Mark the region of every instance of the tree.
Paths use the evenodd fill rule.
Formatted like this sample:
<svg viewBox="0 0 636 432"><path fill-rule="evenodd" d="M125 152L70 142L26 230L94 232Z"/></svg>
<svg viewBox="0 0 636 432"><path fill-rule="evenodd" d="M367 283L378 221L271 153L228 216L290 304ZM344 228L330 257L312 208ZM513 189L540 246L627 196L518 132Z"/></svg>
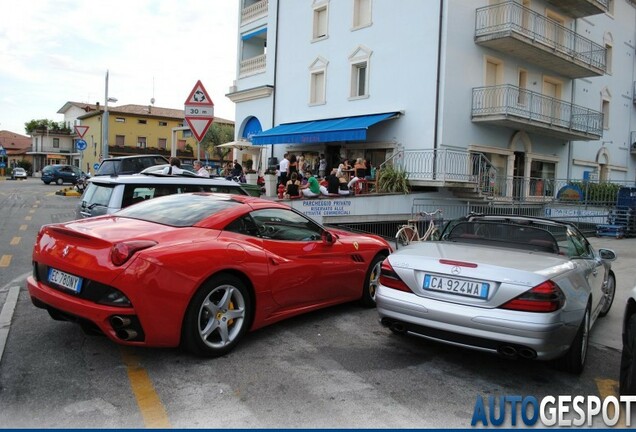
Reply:
<svg viewBox="0 0 636 432"><path fill-rule="evenodd" d="M213 123L200 143L201 147L210 154L213 154L217 156L222 165L226 156L232 149L224 149L216 147L217 146L232 141L234 138L234 126L232 125Z"/></svg>
<svg viewBox="0 0 636 432"><path fill-rule="evenodd" d="M47 130L53 133L70 133L71 129L63 122L56 122L52 120L46 119L41 119L37 120L32 120L25 123L25 132L30 135L37 130Z"/></svg>

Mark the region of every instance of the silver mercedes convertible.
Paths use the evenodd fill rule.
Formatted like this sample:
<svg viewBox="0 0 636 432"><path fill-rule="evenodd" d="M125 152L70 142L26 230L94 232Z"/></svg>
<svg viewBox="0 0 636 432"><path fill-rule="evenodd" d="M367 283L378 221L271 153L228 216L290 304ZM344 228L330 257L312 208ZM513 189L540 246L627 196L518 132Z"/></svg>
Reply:
<svg viewBox="0 0 636 432"><path fill-rule="evenodd" d="M470 215L447 224L439 241L415 242L391 255L383 262L376 298L381 323L396 333L406 333L468 348L499 354L506 357L546 360L555 359L560 369L579 374L584 368L590 331L597 318L607 314L613 302L616 284L615 276L611 269L611 261L616 259L615 253L608 249L595 250L574 224L539 218L503 215Z"/></svg>

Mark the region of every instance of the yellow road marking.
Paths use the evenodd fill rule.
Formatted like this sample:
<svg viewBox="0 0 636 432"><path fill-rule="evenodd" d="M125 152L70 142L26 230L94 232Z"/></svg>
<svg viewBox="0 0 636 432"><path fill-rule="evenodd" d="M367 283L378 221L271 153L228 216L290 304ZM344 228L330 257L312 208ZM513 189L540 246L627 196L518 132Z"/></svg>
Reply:
<svg viewBox="0 0 636 432"><path fill-rule="evenodd" d="M27 230L27 226L28 225L24 224L20 226L19 230L21 231L25 231Z"/></svg>
<svg viewBox="0 0 636 432"><path fill-rule="evenodd" d="M130 353L124 348L122 348L122 356L127 369L128 376L132 390L143 418L144 422L146 428L172 428L166 412L165 408L156 392L152 383L145 369L142 368L137 357Z"/></svg>
<svg viewBox="0 0 636 432"><path fill-rule="evenodd" d="M609 396L614 396L618 399L618 392L619 384L616 380L596 378L596 384L599 391L599 396L603 399ZM620 416L618 421L615 427L619 427L626 428L625 410L621 410ZM607 413L609 418L613 418L614 414L614 407L610 404L608 407L608 411Z"/></svg>
<svg viewBox="0 0 636 432"><path fill-rule="evenodd" d="M19 244L21 240L21 237L13 237L10 243L10 245L15 246Z"/></svg>
<svg viewBox="0 0 636 432"><path fill-rule="evenodd" d="M30 211L28 212L32 214L36 212L35 211L34 209L30 209L32 210L28 210Z"/></svg>
<svg viewBox="0 0 636 432"><path fill-rule="evenodd" d="M27 216L29 215L25 216L25 220L29 221L32 220L32 216Z"/></svg>
<svg viewBox="0 0 636 432"><path fill-rule="evenodd" d="M2 257L0 257L0 267L8 267L10 264L12 257L12 255L2 255Z"/></svg>

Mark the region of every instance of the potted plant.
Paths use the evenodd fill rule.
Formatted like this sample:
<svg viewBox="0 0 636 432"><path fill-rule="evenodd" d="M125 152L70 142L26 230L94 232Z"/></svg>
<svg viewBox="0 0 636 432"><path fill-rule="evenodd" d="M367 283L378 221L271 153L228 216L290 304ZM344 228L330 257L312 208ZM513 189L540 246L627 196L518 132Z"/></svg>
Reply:
<svg viewBox="0 0 636 432"><path fill-rule="evenodd" d="M410 191L410 185L408 179L408 172L401 168L392 166L386 166L380 170L378 178L378 188L380 192L395 193L401 193L408 194Z"/></svg>
<svg viewBox="0 0 636 432"><path fill-rule="evenodd" d="M253 159L249 159L244 162L244 166L246 181L246 183L253 184L257 184L258 180L258 175L255 170L253 170Z"/></svg>

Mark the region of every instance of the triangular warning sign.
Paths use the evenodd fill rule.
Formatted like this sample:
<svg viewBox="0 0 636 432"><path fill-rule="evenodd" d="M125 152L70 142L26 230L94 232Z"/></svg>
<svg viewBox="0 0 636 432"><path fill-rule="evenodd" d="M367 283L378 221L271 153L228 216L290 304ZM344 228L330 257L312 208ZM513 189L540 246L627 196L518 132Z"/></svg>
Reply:
<svg viewBox="0 0 636 432"><path fill-rule="evenodd" d="M75 131L80 138L83 138L85 134L89 128L89 126L77 125L74 127Z"/></svg>
<svg viewBox="0 0 636 432"><path fill-rule="evenodd" d="M212 118L185 118L190 128L197 140L197 141L201 142L211 124L212 124L213 120Z"/></svg>
<svg viewBox="0 0 636 432"><path fill-rule="evenodd" d="M214 104L200 80L198 80L185 102L185 105L202 105L213 106Z"/></svg>

